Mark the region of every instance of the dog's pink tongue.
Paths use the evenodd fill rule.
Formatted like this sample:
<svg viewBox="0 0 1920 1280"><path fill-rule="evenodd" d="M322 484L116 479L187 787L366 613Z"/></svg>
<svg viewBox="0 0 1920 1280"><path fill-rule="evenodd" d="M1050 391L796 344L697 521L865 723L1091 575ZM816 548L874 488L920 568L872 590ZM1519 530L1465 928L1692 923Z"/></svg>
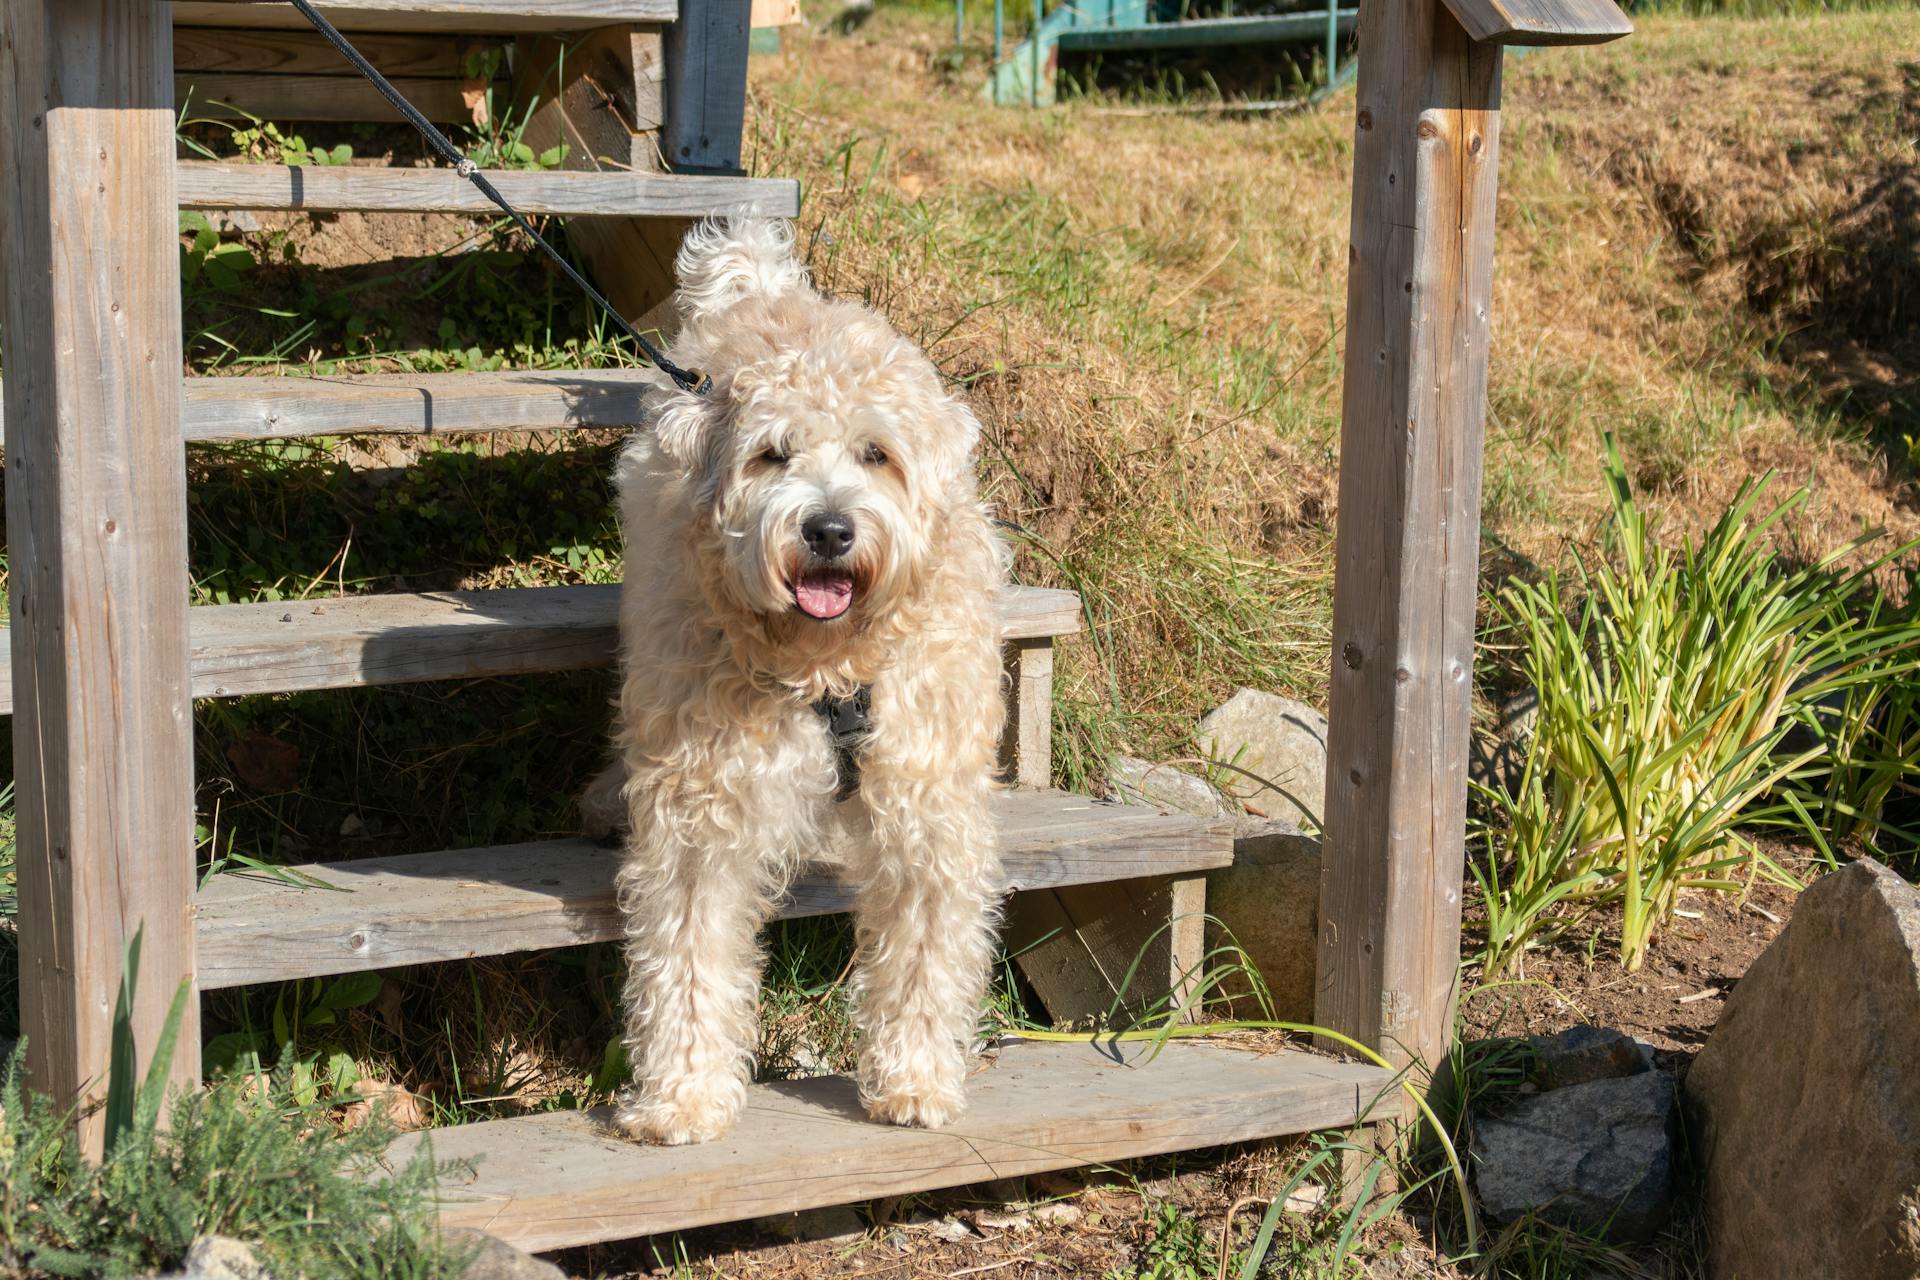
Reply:
<svg viewBox="0 0 1920 1280"><path fill-rule="evenodd" d="M796 603L803 612L816 619L827 620L838 617L850 608L853 596L853 579L847 575L811 575L798 580L794 589Z"/></svg>

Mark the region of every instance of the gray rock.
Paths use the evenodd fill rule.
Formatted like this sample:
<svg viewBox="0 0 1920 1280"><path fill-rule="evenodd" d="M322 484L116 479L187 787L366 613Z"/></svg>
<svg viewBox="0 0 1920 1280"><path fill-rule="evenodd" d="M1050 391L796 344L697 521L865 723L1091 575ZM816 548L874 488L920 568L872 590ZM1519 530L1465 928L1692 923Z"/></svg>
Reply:
<svg viewBox="0 0 1920 1280"><path fill-rule="evenodd" d="M1109 762L1108 783L1115 797L1124 803L1139 804L1205 817L1227 816L1240 811L1205 781L1170 765L1158 765L1135 757L1117 756Z"/></svg>
<svg viewBox="0 0 1920 1280"><path fill-rule="evenodd" d="M1209 949L1219 947L1231 935L1264 979L1274 1003L1275 1018L1311 1022L1314 1004L1321 860L1320 842L1286 822L1248 823L1235 840L1233 865L1206 873ZM1245 994L1246 983L1231 978L1221 991L1224 996Z"/></svg>
<svg viewBox="0 0 1920 1280"><path fill-rule="evenodd" d="M1537 692L1529 687L1508 699L1498 710L1491 733L1476 732L1471 738L1469 754L1469 776L1475 782L1490 789L1513 793L1520 784L1538 719L1539 707Z"/></svg>
<svg viewBox="0 0 1920 1280"><path fill-rule="evenodd" d="M1327 758L1327 721L1319 712L1301 702L1258 690L1242 687L1225 703L1202 718L1195 736L1204 755L1237 768L1222 770L1222 786L1228 795L1259 816L1288 821L1317 829L1324 811Z"/></svg>
<svg viewBox="0 0 1920 1280"><path fill-rule="evenodd" d="M1667 1074L1648 1072L1568 1086L1525 1099L1502 1116L1481 1118L1474 1125L1472 1146L1476 1183L1486 1215L1496 1222L1508 1222L1531 1210L1545 1220L1582 1231L1603 1231L1611 1241L1649 1241L1667 1221L1673 1187L1672 1127L1676 1088Z"/></svg>
<svg viewBox="0 0 1920 1280"><path fill-rule="evenodd" d="M862 1238L866 1235L867 1225L860 1215L850 1207L836 1206L802 1211L760 1219L753 1225L769 1234L784 1240L803 1242L825 1241L840 1243Z"/></svg>
<svg viewBox="0 0 1920 1280"><path fill-rule="evenodd" d="M1550 1090L1600 1079L1616 1078L1641 1073L1650 1067L1634 1038L1616 1030L1591 1026L1577 1026L1551 1036L1533 1036L1529 1043L1534 1054L1533 1077L1542 1089Z"/></svg>
<svg viewBox="0 0 1920 1280"><path fill-rule="evenodd" d="M1704 1164L1703 1196L1711 1274L1750 1280L1821 1275L1858 1280L1909 1280L1920 1275L1920 892L1878 863L1862 860L1820 879L1800 897L1790 922L1732 990L1715 1029L1688 1074L1687 1091L1696 1155Z"/></svg>
<svg viewBox="0 0 1920 1280"><path fill-rule="evenodd" d="M470 1254L471 1258L461 1280L566 1280L566 1273L558 1266L535 1257L485 1232L468 1228L456 1228L443 1231L443 1239L450 1253L457 1257Z"/></svg>
<svg viewBox="0 0 1920 1280"><path fill-rule="evenodd" d="M198 1237L190 1246L183 1265L183 1280L272 1280L271 1273L258 1256L253 1246L241 1240L218 1235Z"/></svg>

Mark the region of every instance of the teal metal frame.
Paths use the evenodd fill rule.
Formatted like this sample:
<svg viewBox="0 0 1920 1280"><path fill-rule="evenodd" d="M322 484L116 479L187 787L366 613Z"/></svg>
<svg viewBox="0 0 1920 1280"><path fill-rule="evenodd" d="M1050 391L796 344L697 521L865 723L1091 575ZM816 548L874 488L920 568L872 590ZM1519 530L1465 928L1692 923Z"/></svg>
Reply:
<svg viewBox="0 0 1920 1280"><path fill-rule="evenodd" d="M999 105L1052 105L1059 50L1075 52L1203 47L1239 44L1310 42L1324 32L1329 88L1344 81L1338 62L1340 36L1353 28L1359 10L1328 0L1325 10L1254 16L1233 16L1233 0L1221 0L1226 17L1189 19L1191 0L1071 0L1046 13L1044 0L1035 0L1027 37L1011 50L1006 49L1004 0L995 0L993 72L982 92ZM956 0L956 44L960 43L965 0Z"/></svg>

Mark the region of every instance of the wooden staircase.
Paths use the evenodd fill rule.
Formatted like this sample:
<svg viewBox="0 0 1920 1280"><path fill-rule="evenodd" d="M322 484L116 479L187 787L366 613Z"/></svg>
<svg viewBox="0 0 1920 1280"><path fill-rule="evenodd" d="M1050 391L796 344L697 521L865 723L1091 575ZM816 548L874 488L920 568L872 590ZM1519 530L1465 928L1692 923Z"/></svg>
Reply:
<svg viewBox="0 0 1920 1280"><path fill-rule="evenodd" d="M178 208L489 212L469 186L445 170L176 163L167 100L186 87L266 114L385 119L281 3L173 3L173 33L150 0L44 0L5 7L0 32L18 53L5 87L0 170L27 175L5 199L6 278L15 283L5 314L8 513L14 592L2 710L15 716L21 788L21 932L30 1069L37 1085L72 1099L97 1088L124 939L140 926L147 935L134 1026L143 1055L151 1046L173 984L186 976L205 989L610 940L620 935L611 887L617 852L578 839L385 857L301 868L324 888L225 874L195 892L189 699L569 670L613 661L616 589L591 587L385 595L188 609L182 442L363 433L437 434L643 425L642 376L629 371L175 379L182 351L173 227ZM1084 1046L1005 1045L972 1082L973 1110L949 1132L903 1131L866 1122L844 1079L762 1085L736 1134L698 1149L647 1149L614 1138L595 1113L533 1115L409 1137L395 1156L431 1140L438 1156L474 1156L473 1180L447 1190L446 1216L540 1249L1025 1172L1361 1122L1392 1085L1389 1072L1292 1051L1259 1057L1215 1046L1175 1045L1150 1062ZM672 249L687 218L729 210L796 214L797 184L737 175L747 30L747 0L353 0L327 9L373 55L444 106L473 90L443 47L463 36L515 40L514 87L547 89L529 132L571 140L565 171L494 174L501 191L529 212L574 216L573 236L629 315L663 298ZM1046 790L1053 641L1079 629L1079 601L1068 592L1015 588L1005 595L1001 624L1010 679L1006 768L1018 786L998 802L1010 892L1147 880L1168 884L1175 915L1150 978L1174 984L1201 959L1201 872L1232 861L1231 833L1217 822L1101 803ZM846 911L851 893L826 849L783 906L788 917ZM182 1083L198 1079L196 1014L174 1069Z"/></svg>

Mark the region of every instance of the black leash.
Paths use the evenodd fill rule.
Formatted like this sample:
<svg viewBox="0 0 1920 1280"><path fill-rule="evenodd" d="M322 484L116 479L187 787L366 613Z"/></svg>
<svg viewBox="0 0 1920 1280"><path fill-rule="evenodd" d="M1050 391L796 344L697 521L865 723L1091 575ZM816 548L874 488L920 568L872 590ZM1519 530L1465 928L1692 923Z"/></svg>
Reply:
<svg viewBox="0 0 1920 1280"><path fill-rule="evenodd" d="M711 389L711 379L701 371L685 369L669 359L618 312L500 193L482 171L395 88L308 0L289 0L299 13L419 132L433 150L450 163L508 217L558 265L568 278L602 309L659 370L667 374L684 391L705 396Z"/></svg>
<svg viewBox="0 0 1920 1280"><path fill-rule="evenodd" d="M412 125L435 151L497 206L638 346L648 359L686 392L703 395L710 393L712 379L703 373L678 366L628 322L499 192L479 168L393 86L308 0L288 0L297 11ZM871 688L865 685L849 698L822 697L812 708L823 719L834 751L838 778L835 800L846 800L859 790L858 750L870 730Z"/></svg>

